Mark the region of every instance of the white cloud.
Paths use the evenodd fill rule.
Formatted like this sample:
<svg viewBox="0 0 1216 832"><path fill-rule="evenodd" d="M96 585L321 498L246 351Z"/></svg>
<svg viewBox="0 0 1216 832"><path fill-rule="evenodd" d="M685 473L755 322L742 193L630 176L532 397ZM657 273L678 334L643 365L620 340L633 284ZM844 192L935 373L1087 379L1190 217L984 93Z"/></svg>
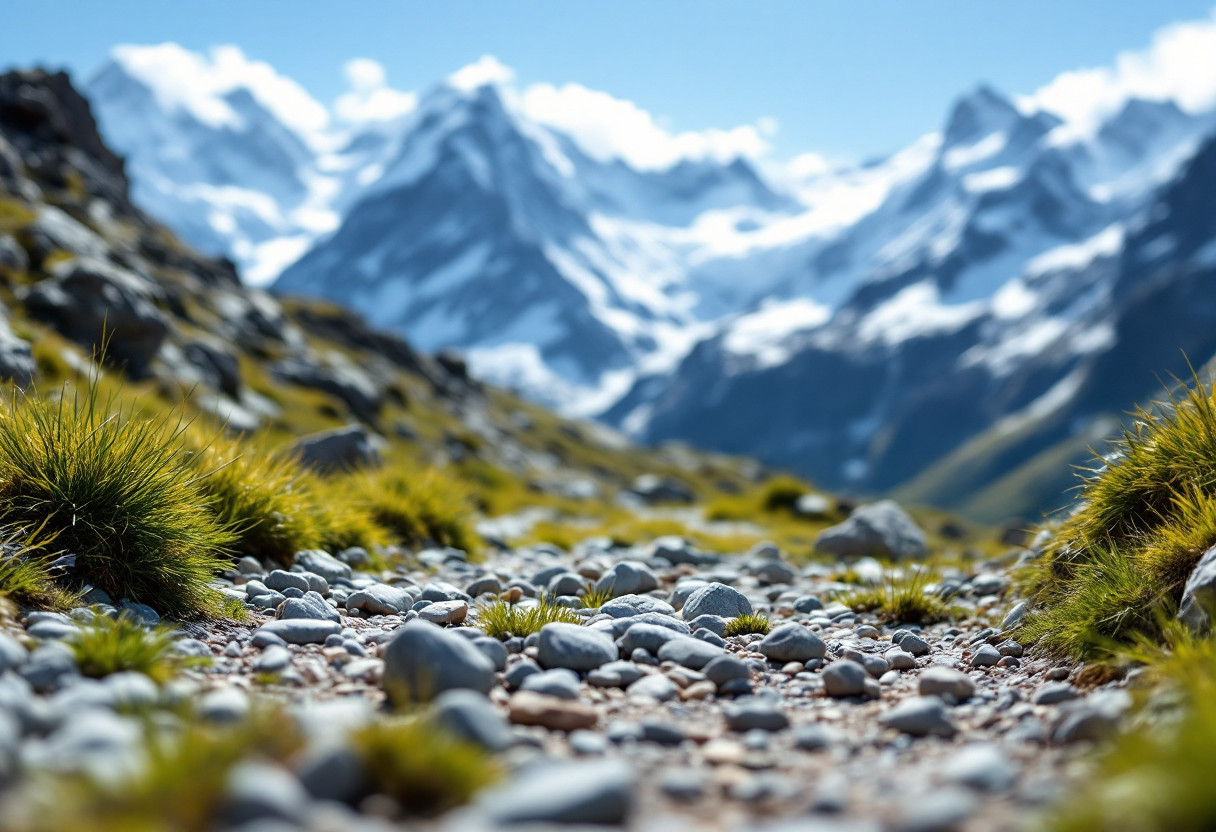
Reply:
<svg viewBox="0 0 1216 832"><path fill-rule="evenodd" d="M388 86L385 69L379 62L366 58L356 58L344 64L344 71L351 89L335 100L334 111L340 120L351 123L360 123L372 121L388 121L411 112L417 106L418 98L415 93L397 90Z"/></svg>
<svg viewBox="0 0 1216 832"><path fill-rule="evenodd" d="M738 157L757 158L771 148L765 137L773 133L778 125L768 117L753 125L744 125L725 130L688 131L674 134L660 127L651 114L634 103L572 82L559 87L546 83L529 85L522 93L521 104L524 113L532 119L570 135L587 154L601 161L622 160L639 169L662 169L685 159L714 159L726 161Z"/></svg>
<svg viewBox="0 0 1216 832"><path fill-rule="evenodd" d="M486 55L482 56L477 62L465 66L448 77L447 82L451 87L466 92L470 92L482 86L489 84L507 85L513 81L515 76L514 71L500 62L492 55Z"/></svg>
<svg viewBox="0 0 1216 832"><path fill-rule="evenodd" d="M161 106L169 110L186 110L201 121L213 127L241 127L241 119L223 98L237 89L246 88L257 102L290 128L310 138L327 128L329 121L329 112L296 82L279 74L266 62L249 60L237 46L229 45L212 47L209 57L185 49L176 43L166 43L154 46L121 45L114 48L112 56L127 72L150 88Z"/></svg>
<svg viewBox="0 0 1216 832"><path fill-rule="evenodd" d="M1118 111L1130 97L1159 101L1173 100L1184 110L1196 112L1216 106L1216 11L1211 18L1173 24L1158 30L1147 49L1119 53L1111 67L1088 68L1062 73L1027 99L1030 103L1063 117L1076 132L1090 133L1107 117Z"/></svg>

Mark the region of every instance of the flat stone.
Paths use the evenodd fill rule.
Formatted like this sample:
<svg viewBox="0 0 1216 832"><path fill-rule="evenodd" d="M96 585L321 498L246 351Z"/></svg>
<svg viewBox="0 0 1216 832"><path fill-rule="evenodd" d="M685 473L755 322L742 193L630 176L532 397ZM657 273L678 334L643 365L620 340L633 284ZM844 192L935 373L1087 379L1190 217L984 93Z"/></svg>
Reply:
<svg viewBox="0 0 1216 832"><path fill-rule="evenodd" d="M595 708L581 703L569 701L531 691L521 690L511 696L508 704L510 722L514 724L539 726L552 730L571 731L582 728L590 728L596 725L598 718Z"/></svg>
<svg viewBox="0 0 1216 832"><path fill-rule="evenodd" d="M464 622L469 608L467 602L460 600L434 602L419 611L419 617L423 620L436 624L450 625Z"/></svg>
<svg viewBox="0 0 1216 832"><path fill-rule="evenodd" d="M971 698L975 692L975 682L963 672L954 669L940 666L934 666L925 669L919 674L918 687L921 696L949 696L959 703Z"/></svg>
<svg viewBox="0 0 1216 832"><path fill-rule="evenodd" d="M577 701L579 697L579 677L574 671L563 668L556 668L527 676L522 682L519 689L571 701Z"/></svg>
<svg viewBox="0 0 1216 832"><path fill-rule="evenodd" d="M865 682L867 678L867 673L864 667L858 663L846 660L838 660L828 665L822 672L825 693L829 696L839 698L862 696L866 693Z"/></svg>
<svg viewBox="0 0 1216 832"><path fill-rule="evenodd" d="M500 788L483 793L477 802L495 823L506 825L533 824L557 824L569 827L580 824L591 825L618 826L626 823L634 806L634 775L631 766L620 760L605 759L592 761L563 761L559 764L530 767Z"/></svg>
<svg viewBox="0 0 1216 832"><path fill-rule="evenodd" d="M785 729L789 724L789 719L777 703L765 697L748 696L739 698L727 704L723 710L727 725L731 730L742 732L752 730L760 730L772 732Z"/></svg>
<svg viewBox="0 0 1216 832"><path fill-rule="evenodd" d="M722 648L706 642L688 637L679 637L668 641L660 647L657 657L660 661L672 661L679 665L696 670L700 670L711 661L720 657L724 654Z"/></svg>
<svg viewBox="0 0 1216 832"><path fill-rule="evenodd" d="M921 696L904 699L893 708L880 716L880 723L912 736L921 737L931 735L950 737L957 733L957 727L949 720L943 701L936 696Z"/></svg>
<svg viewBox="0 0 1216 832"><path fill-rule="evenodd" d="M756 649L771 661L786 662L804 662L814 659L822 659L826 654L827 647L825 642L808 628L796 623L790 623L773 628L759 643Z"/></svg>
<svg viewBox="0 0 1216 832"><path fill-rule="evenodd" d="M565 668L579 672L591 670L618 658L617 647L606 635L579 625L552 622L541 629L537 645L539 663L546 668Z"/></svg>
<svg viewBox="0 0 1216 832"><path fill-rule="evenodd" d="M337 621L300 618L294 618L265 622L256 633L269 633L290 644L322 644L329 635L341 633L341 626Z"/></svg>
<svg viewBox="0 0 1216 832"><path fill-rule="evenodd" d="M660 702L668 701L677 697L679 693L679 687L664 674L655 674L643 677L629 686L626 691L630 697L644 697L654 699Z"/></svg>
<svg viewBox="0 0 1216 832"><path fill-rule="evenodd" d="M352 573L351 567L321 550L306 550L295 553L295 564L300 566L306 571L322 576L331 586L343 580L350 580Z"/></svg>
<svg viewBox="0 0 1216 832"><path fill-rule="evenodd" d="M604 604L599 608L599 612L617 618L624 618L631 617L645 613L655 613L674 616L676 611L670 604L651 596L630 594L618 597Z"/></svg>
<svg viewBox="0 0 1216 832"><path fill-rule="evenodd" d="M380 583L376 583L353 592L348 596L345 605L347 610L358 610L369 615L397 615L411 608L414 602L413 596L403 588Z"/></svg>
<svg viewBox="0 0 1216 832"><path fill-rule="evenodd" d="M589 684L596 687L604 687L625 688L642 677L643 673L637 664L630 661L619 660L608 663L588 673L586 679Z"/></svg>
<svg viewBox="0 0 1216 832"><path fill-rule="evenodd" d="M507 723L493 704L485 695L476 691L464 689L452 689L440 694L434 702L434 712L438 723L454 736L473 743L493 752L502 751L511 745L512 737Z"/></svg>
<svg viewBox="0 0 1216 832"><path fill-rule="evenodd" d="M904 671L905 670L914 670L917 666L915 657L898 646L891 648L885 652L883 656L889 667L894 670Z"/></svg>
<svg viewBox="0 0 1216 832"><path fill-rule="evenodd" d="M1080 691L1067 682L1060 681L1045 683L1036 690L1031 700L1035 705L1053 705L1076 699L1080 696Z"/></svg>

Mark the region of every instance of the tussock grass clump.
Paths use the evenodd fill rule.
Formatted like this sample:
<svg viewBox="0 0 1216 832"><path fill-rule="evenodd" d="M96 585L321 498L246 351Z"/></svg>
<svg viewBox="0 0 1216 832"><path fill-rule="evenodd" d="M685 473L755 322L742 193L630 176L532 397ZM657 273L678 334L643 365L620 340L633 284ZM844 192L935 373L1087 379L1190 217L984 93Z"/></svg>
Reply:
<svg viewBox="0 0 1216 832"><path fill-rule="evenodd" d="M312 477L292 455L265 450L259 441L221 435L207 438L191 435L193 448L188 457L202 490L210 499L210 507L221 525L232 530L235 537L230 547L236 552L289 565L297 551L320 547L323 529Z"/></svg>
<svg viewBox="0 0 1216 832"><path fill-rule="evenodd" d="M38 528L62 550L77 556L74 576L108 592L114 599L130 598L173 616L200 616L221 611L220 597L207 583L225 563L221 551L233 541L233 534L217 522L195 477L184 466L181 453L182 425L163 418L143 419L114 406L113 400L101 401L93 384L86 393L64 391L58 401L15 392L10 409L0 416L0 504L5 510L5 521L17 527Z"/></svg>
<svg viewBox="0 0 1216 832"><path fill-rule="evenodd" d="M101 678L116 672L135 671L142 673L161 683L172 677L180 662L174 661L172 632L163 628L150 629L126 616L111 617L100 613L68 641L83 676Z"/></svg>
<svg viewBox="0 0 1216 832"><path fill-rule="evenodd" d="M724 635L728 637L755 633L766 634L771 630L771 624L768 618L759 614L745 614L735 617L726 624Z"/></svg>
<svg viewBox="0 0 1216 832"><path fill-rule="evenodd" d="M418 474L395 467L388 467L366 477L361 494L373 521L396 536L399 542L411 546L429 543L457 548L472 554L478 550L477 538L471 526L472 506L465 484L432 467Z"/></svg>
<svg viewBox="0 0 1216 832"><path fill-rule="evenodd" d="M1024 637L1055 653L1080 658L1108 655L1112 644L1127 643L1137 633L1155 633L1162 613L1168 618L1180 598L1186 580L1204 551L1216 543L1216 408L1211 389L1196 379L1194 387L1151 410L1137 409L1133 428L1125 432L1114 452L1084 478L1075 513L1063 523L1046 549L1042 564L1027 582L1039 609L1023 624Z"/></svg>
<svg viewBox="0 0 1216 832"><path fill-rule="evenodd" d="M543 600L537 605L525 606L499 600L477 606L477 625L490 636L503 640L516 636L524 637L538 631L547 624L557 622L579 624L582 620L575 611Z"/></svg>
<svg viewBox="0 0 1216 832"><path fill-rule="evenodd" d="M889 574L881 586L856 590L843 597L842 603L856 611L876 613L883 623L925 624L945 620L949 614L948 607L941 599L927 591L930 575L929 570L915 570L907 577L900 580Z"/></svg>
<svg viewBox="0 0 1216 832"><path fill-rule="evenodd" d="M1100 761L1087 786L1079 790L1047 819L1043 827L1054 832L1202 832L1216 827L1216 794L1211 787L1211 773L1216 767L1216 641L1193 636L1177 623L1161 620L1156 635L1136 634L1130 649L1120 651L1123 659L1145 663L1151 680L1166 683L1173 694L1168 706L1148 700L1140 718L1131 720L1132 729L1118 737Z"/></svg>
<svg viewBox="0 0 1216 832"><path fill-rule="evenodd" d="M485 752L478 747L455 738L430 721L419 717L404 717L373 722L352 736L352 746L381 793L394 799L406 813L416 815L433 815L468 802L477 791L499 779L499 770Z"/></svg>
<svg viewBox="0 0 1216 832"><path fill-rule="evenodd" d="M3 818L15 832L57 832L68 829L84 832L121 832L128 829L143 832L207 832L218 827L230 772L237 763L250 759L268 762L285 760L302 745L294 721L282 712L257 707L247 720L228 727L189 721L180 731L159 733L150 724L144 744L147 762L134 777L115 776L97 780L89 777L65 777L41 795L42 806L37 798L16 817Z"/></svg>

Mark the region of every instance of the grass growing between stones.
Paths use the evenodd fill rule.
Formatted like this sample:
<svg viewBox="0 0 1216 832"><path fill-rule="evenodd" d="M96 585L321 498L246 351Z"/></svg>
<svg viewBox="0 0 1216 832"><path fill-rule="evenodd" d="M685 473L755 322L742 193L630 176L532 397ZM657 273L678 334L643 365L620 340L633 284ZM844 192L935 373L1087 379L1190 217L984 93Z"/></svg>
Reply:
<svg viewBox="0 0 1216 832"><path fill-rule="evenodd" d="M556 622L578 624L583 620L574 610L542 600L539 604L533 605L512 604L504 600L497 600L477 607L477 626L486 632L489 636L503 640L516 636L524 637L539 631L547 624Z"/></svg>
<svg viewBox="0 0 1216 832"><path fill-rule="evenodd" d="M609 602L612 598L612 594L610 589L596 589L593 587L584 591L581 600L585 608L592 609L596 609Z"/></svg>
<svg viewBox="0 0 1216 832"><path fill-rule="evenodd" d="M104 777L76 776L60 778L45 784L49 788L14 803L0 818L0 827L18 832L59 832L70 829L74 832L205 832L219 827L228 780L235 765L246 760L273 762L285 760L302 745L294 721L281 711L258 708L242 723L226 726L189 722L178 731L157 733L149 726L143 749L145 759L136 772L126 777L122 771L106 772Z"/></svg>
<svg viewBox="0 0 1216 832"><path fill-rule="evenodd" d="M726 624L724 635L728 637L750 634L767 634L771 628L770 620L765 616L758 614L746 614L735 617Z"/></svg>
<svg viewBox="0 0 1216 832"><path fill-rule="evenodd" d="M1043 826L1052 832L1199 832L1216 828L1216 793L1211 786L1211 772L1216 769L1216 641L1193 637L1178 624L1163 622L1157 636L1137 635L1131 649L1122 651L1125 658L1148 663L1146 671L1152 680L1167 684L1168 698L1140 696L1140 709L1129 731L1119 736L1101 759L1088 784L1051 815ZM1165 641L1164 649L1157 644L1157 637Z"/></svg>
<svg viewBox="0 0 1216 832"><path fill-rule="evenodd" d="M1027 581L1037 608L1024 622L1022 638L1056 654L1079 658L1109 657L1112 645L1129 643L1138 633L1156 633L1163 613L1167 619L1176 606L1188 576L1204 551L1216 542L1216 408L1211 389L1196 379L1193 387L1150 410L1137 409L1133 426L1100 465L1085 477L1073 515L1063 523L1046 548L1041 563Z"/></svg>
<svg viewBox="0 0 1216 832"><path fill-rule="evenodd" d="M184 468L181 452L183 426L163 418L144 419L101 398L94 384L86 392L64 390L58 401L15 391L10 408L0 418L0 504L6 508L6 522L18 527L38 528L60 548L77 556L73 577L107 591L115 600L128 597L172 616L200 616L223 612L221 597L207 583L225 563L222 553L235 537L215 519L196 477Z"/></svg>
<svg viewBox="0 0 1216 832"><path fill-rule="evenodd" d="M855 590L842 598L842 603L858 612L875 613L884 624L928 624L944 620L949 617L949 609L941 599L928 591L931 575L928 570L914 570L906 578L898 579L892 574L886 577L880 586Z"/></svg>
<svg viewBox="0 0 1216 832"><path fill-rule="evenodd" d="M174 633L166 628L148 628L127 616L112 617L98 613L91 622L83 626L68 641L83 676L101 678L117 672L132 671L143 673L159 683L167 682L184 662L177 660L172 650Z"/></svg>
<svg viewBox="0 0 1216 832"><path fill-rule="evenodd" d="M474 555L479 550L478 541L470 523L473 511L468 491L462 482L435 468L430 468L420 473L414 473L394 465L366 476L361 489L362 497L373 521L393 534L401 544L412 546L428 544L453 547Z"/></svg>
<svg viewBox="0 0 1216 832"><path fill-rule="evenodd" d="M374 722L356 732L352 738L352 746L380 792L395 801L406 814L431 816L468 802L476 792L498 780L500 772L490 757L478 747L455 738L423 717L399 717Z"/></svg>

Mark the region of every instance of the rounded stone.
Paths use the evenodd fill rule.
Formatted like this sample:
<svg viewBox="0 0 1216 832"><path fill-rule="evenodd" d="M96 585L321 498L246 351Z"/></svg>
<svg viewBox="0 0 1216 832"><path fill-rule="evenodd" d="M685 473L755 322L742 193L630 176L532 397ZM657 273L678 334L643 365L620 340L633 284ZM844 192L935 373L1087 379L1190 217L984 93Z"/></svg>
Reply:
<svg viewBox="0 0 1216 832"><path fill-rule="evenodd" d="M494 682L494 664L469 640L427 622L413 621L402 626L384 649L384 688L394 702L428 700L451 689L469 689L488 694Z"/></svg>
<svg viewBox="0 0 1216 832"><path fill-rule="evenodd" d="M562 623L550 623L540 631L538 643L538 659L541 666L547 668L565 668L579 672L592 670L618 658L617 648L610 638L599 632L579 625Z"/></svg>
<svg viewBox="0 0 1216 832"><path fill-rule="evenodd" d="M691 621L702 615L710 615L730 618L753 614L753 607L744 594L729 586L719 583L712 583L695 591L686 601L681 612L685 621Z"/></svg>
<svg viewBox="0 0 1216 832"><path fill-rule="evenodd" d="M864 667L858 663L846 660L839 660L828 665L822 672L825 693L829 696L839 698L861 696L866 694L865 683L868 675Z"/></svg>
<svg viewBox="0 0 1216 832"><path fill-rule="evenodd" d="M762 639L756 649L772 661L783 662L805 662L812 659L822 659L826 654L827 647L825 642L811 630L797 623L790 623L775 628Z"/></svg>

